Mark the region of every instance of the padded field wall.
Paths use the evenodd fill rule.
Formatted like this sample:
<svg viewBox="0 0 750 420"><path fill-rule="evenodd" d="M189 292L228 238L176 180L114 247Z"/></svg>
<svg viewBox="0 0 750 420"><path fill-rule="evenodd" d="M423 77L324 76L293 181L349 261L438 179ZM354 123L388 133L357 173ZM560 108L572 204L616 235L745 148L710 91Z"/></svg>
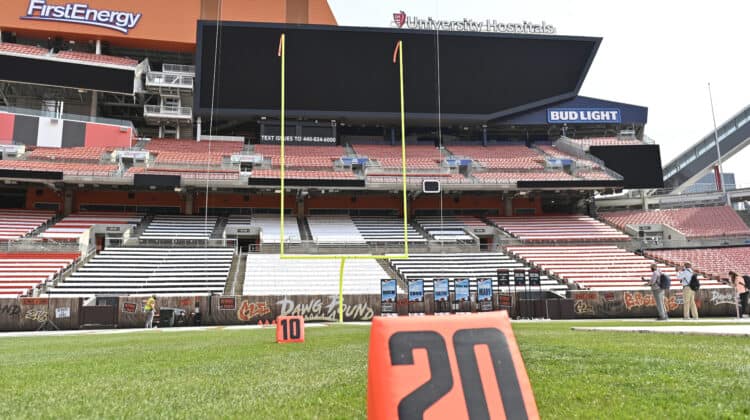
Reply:
<svg viewBox="0 0 750 420"><path fill-rule="evenodd" d="M285 315L303 315L308 322L334 322L338 320L338 298L334 295L308 295L302 296L193 296L157 298L159 308L180 308L191 314L198 302L202 316L202 325L255 325ZM145 322L142 297L119 297L116 307L81 307L80 299L60 298L45 299L39 298L0 299L0 331L27 331L36 330L44 320L49 318L61 329L80 329L82 324L98 322L104 320L120 328L140 328ZM569 300L550 299L546 305L552 318L649 318L656 317L655 301L651 292L602 292L577 291L569 293ZM733 297L731 288L699 290L697 300L700 316L734 316ZM380 295L344 295L345 321L367 321L380 314ZM512 315L531 314L542 316L545 306L542 300L526 300L523 293L517 293L513 300ZM668 303L671 317L682 317L682 290L670 291ZM412 311L424 310L427 315L435 313L431 294L425 294L425 304L412 304ZM405 315L407 311L406 296L399 296L399 314ZM460 311L477 311L477 303L465 304L460 307ZM496 295L494 305L498 307L499 302Z"/></svg>

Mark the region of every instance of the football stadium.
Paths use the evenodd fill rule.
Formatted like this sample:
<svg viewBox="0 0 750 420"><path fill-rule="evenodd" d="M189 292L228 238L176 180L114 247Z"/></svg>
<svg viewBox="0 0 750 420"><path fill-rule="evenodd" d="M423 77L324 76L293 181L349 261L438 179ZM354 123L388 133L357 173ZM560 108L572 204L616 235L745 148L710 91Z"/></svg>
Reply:
<svg viewBox="0 0 750 420"><path fill-rule="evenodd" d="M579 94L603 42L602 37L562 35L547 21L447 20L395 11L381 27L342 26L326 0L185 0L178 2L94 0L5 0L0 18L0 379L2 418L117 418L142 415L169 418L524 418L750 418L750 307L750 189L734 188L720 166L750 142L750 105L665 162L659 145L645 134L649 106Z"/></svg>

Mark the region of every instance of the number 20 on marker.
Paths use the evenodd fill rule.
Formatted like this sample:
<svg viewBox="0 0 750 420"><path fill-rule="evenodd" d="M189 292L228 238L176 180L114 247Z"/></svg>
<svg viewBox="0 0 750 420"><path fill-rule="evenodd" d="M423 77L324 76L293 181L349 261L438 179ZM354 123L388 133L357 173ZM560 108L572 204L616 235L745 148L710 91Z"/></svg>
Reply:
<svg viewBox="0 0 750 420"><path fill-rule="evenodd" d="M368 383L368 418L374 420L397 419L537 419L538 413L530 383L506 312L493 312L484 314L445 317L437 321L429 317L389 318L375 318L372 325L369 354Z"/></svg>

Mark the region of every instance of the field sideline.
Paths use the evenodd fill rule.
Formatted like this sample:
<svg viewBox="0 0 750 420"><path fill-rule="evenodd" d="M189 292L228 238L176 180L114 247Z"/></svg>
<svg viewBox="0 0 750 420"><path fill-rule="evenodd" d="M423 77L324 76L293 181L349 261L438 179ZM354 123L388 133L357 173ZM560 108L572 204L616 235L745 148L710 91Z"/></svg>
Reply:
<svg viewBox="0 0 750 420"><path fill-rule="evenodd" d="M276 345L273 330L216 330L173 334L148 332L141 333L56 337L10 338L0 340L0 418L143 417L168 418L366 418L367 351L369 332L368 326L338 325L306 330L306 344ZM573 322L514 323L514 328L533 386L542 418L750 418L750 340L746 337L729 337L570 331L572 326L644 326L643 322L604 321L579 323Z"/></svg>

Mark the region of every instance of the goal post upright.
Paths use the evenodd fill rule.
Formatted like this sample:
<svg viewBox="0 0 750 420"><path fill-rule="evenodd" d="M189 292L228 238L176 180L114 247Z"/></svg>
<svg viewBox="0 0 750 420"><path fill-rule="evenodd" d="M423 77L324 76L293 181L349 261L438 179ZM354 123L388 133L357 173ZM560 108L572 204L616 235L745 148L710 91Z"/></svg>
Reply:
<svg viewBox="0 0 750 420"><path fill-rule="evenodd" d="M340 260L339 275L338 313L339 323L343 323L344 312L343 307L343 280L345 263L347 259L354 260L407 259L409 255L408 246L408 205L405 124L404 70L403 59L403 40L398 40L393 56L394 65L398 60L399 66L399 79L401 134L402 180L404 243L403 253L399 255L366 255L362 254L342 255L290 255L285 253L285 231L284 227L285 213L285 122L286 114L285 109L286 105L285 98L285 56L286 52L285 33L281 33L279 41L278 55L281 59L280 78L281 87L280 92L280 124L280 248L280 259L312 260L333 259Z"/></svg>

